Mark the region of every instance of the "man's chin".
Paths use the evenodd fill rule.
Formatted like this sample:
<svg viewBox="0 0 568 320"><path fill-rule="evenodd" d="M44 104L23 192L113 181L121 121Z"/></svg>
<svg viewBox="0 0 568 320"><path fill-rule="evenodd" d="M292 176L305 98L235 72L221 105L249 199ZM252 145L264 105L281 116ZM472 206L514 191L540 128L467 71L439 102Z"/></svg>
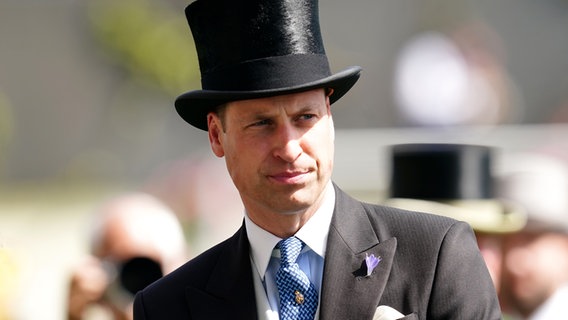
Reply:
<svg viewBox="0 0 568 320"><path fill-rule="evenodd" d="M307 211L312 207L317 206L321 195L315 192L303 189L292 192L286 197L282 197L280 201L279 200L275 207L279 207L281 212L292 215L293 214L303 213L303 212Z"/></svg>

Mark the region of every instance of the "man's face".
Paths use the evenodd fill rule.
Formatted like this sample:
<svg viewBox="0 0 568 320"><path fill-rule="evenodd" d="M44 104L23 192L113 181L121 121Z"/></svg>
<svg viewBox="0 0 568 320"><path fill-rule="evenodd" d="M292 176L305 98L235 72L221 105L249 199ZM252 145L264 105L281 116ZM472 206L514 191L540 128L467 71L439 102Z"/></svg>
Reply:
<svg viewBox="0 0 568 320"><path fill-rule="evenodd" d="M504 278L503 295L511 305L524 315L529 315L549 297L560 286L568 281L568 235L550 232L521 232L507 237L505 245Z"/></svg>
<svg viewBox="0 0 568 320"><path fill-rule="evenodd" d="M210 142L214 153L220 157L224 156L229 173L249 214L255 215L259 213L280 214L287 215L309 211L319 205L324 189L332 174L334 147L334 131L329 100L322 88L310 91L280 96L231 102L227 104L221 120L217 114L210 113L208 117Z"/></svg>

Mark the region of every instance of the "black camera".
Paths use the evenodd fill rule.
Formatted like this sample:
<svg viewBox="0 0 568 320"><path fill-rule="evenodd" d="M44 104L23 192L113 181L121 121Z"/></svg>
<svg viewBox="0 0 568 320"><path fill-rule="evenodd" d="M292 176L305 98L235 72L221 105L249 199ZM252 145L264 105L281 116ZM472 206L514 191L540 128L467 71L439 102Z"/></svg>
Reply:
<svg viewBox="0 0 568 320"><path fill-rule="evenodd" d="M126 305L132 302L133 298L136 293L163 276L163 274L160 263L152 259L145 257L134 257L123 262L111 264L110 268L107 267L107 272L110 277L110 283L106 293L106 296L108 300L118 305Z"/></svg>

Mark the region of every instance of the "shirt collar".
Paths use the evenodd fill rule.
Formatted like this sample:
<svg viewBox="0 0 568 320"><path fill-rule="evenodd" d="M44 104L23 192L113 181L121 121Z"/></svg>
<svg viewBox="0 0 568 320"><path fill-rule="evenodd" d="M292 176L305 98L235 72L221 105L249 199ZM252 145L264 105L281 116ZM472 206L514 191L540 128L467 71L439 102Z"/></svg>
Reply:
<svg viewBox="0 0 568 320"><path fill-rule="evenodd" d="M310 249L323 258L325 256L327 240L333 212L335 205L335 191L331 182L326 187L322 205L295 235L307 245ZM262 279L263 279L274 248L278 242L282 239L261 228L252 221L245 211L245 225L249 242L251 247L251 257Z"/></svg>
<svg viewBox="0 0 568 320"><path fill-rule="evenodd" d="M554 292L544 303L540 305L537 309L528 319L533 320L558 319L556 318L560 317L565 314L565 302L568 297L568 283L563 285Z"/></svg>

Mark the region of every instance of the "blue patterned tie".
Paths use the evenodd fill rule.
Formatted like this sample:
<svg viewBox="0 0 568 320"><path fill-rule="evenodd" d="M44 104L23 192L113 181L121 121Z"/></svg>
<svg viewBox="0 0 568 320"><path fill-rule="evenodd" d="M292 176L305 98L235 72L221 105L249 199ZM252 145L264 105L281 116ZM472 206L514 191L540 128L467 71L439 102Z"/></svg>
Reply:
<svg viewBox="0 0 568 320"><path fill-rule="evenodd" d="M306 275L299 267L296 261L304 245L302 241L295 237L290 237L279 242L277 246L280 248L281 258L280 267L276 274L276 278L280 299L280 320L313 320L318 306L318 295L317 291Z"/></svg>

